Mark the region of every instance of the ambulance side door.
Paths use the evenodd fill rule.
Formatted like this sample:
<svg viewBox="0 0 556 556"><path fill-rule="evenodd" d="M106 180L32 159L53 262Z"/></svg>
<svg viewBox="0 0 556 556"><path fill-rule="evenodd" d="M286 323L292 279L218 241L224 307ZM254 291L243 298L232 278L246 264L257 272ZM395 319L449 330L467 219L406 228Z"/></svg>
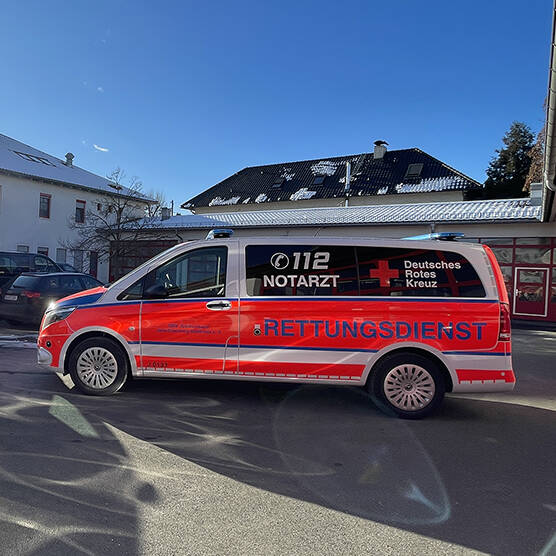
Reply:
<svg viewBox="0 0 556 556"><path fill-rule="evenodd" d="M242 250L241 275L245 292L241 291L239 372L248 376L279 379L360 380L369 354L361 350L362 338L347 337L344 320L354 328L353 322L360 322L362 314L358 288L355 248L349 245L309 244L267 244L246 242Z"/></svg>
<svg viewBox="0 0 556 556"><path fill-rule="evenodd" d="M237 267L232 254L235 250L234 242L223 243L216 244L191 250L181 254L151 270L144 278L141 317L141 365L144 371L221 374L227 371L231 373L237 369L238 320L239 302L237 292Z"/></svg>

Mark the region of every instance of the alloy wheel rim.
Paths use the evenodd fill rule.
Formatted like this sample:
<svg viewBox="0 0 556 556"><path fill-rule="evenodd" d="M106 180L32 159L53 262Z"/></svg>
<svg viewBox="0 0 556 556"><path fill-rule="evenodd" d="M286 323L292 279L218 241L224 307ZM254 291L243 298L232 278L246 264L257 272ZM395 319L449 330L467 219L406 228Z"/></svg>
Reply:
<svg viewBox="0 0 556 556"><path fill-rule="evenodd" d="M434 380L430 373L422 367L412 364L404 364L395 367L389 371L384 380L384 390L387 400L396 408L406 411L417 411L424 408L429 405L433 398L435 393L435 385Z"/></svg>
<svg viewBox="0 0 556 556"><path fill-rule="evenodd" d="M117 362L113 354L105 348L97 347L91 347L82 352L78 359L76 368L79 379L88 387L99 390L104 389L113 384L116 378L118 370Z"/></svg>

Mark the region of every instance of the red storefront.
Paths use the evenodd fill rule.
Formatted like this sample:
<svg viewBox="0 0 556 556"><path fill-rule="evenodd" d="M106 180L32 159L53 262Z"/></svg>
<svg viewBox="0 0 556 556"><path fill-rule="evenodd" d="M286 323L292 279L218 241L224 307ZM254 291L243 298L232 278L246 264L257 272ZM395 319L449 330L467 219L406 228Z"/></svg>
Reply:
<svg viewBox="0 0 556 556"><path fill-rule="evenodd" d="M538 320L556 322L556 238L552 237L518 238L509 238L480 238L480 242L489 245L495 253L503 272L510 299L513 319Z"/></svg>

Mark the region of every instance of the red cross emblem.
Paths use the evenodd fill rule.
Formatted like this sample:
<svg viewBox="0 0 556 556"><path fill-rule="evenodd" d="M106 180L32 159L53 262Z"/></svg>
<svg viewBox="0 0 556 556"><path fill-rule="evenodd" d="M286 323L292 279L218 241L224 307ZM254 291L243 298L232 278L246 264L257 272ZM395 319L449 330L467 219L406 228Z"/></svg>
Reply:
<svg viewBox="0 0 556 556"><path fill-rule="evenodd" d="M390 279L395 278L399 278L399 270L395 269L390 269L388 261L384 260L380 260L378 263L378 269L370 269L370 278L380 278L380 287L386 287L390 286Z"/></svg>

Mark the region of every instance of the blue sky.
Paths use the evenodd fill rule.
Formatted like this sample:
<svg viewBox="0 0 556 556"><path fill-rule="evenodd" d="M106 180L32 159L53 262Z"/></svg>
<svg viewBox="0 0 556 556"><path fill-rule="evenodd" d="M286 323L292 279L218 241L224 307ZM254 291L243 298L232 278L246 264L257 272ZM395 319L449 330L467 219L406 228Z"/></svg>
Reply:
<svg viewBox="0 0 556 556"><path fill-rule="evenodd" d="M482 182L490 158L513 120L525 121L536 133L542 125L548 69L552 0L488 0L463 2L398 0L332 1L132 2L98 0L94 2L4 2L0 40L3 56L0 94L1 132L61 158L68 150L76 154L75 164L104 176L117 166L141 178L146 189L161 189L178 204L246 166L358 153L371 150L374 139L387 139L391 149L418 147Z"/></svg>

